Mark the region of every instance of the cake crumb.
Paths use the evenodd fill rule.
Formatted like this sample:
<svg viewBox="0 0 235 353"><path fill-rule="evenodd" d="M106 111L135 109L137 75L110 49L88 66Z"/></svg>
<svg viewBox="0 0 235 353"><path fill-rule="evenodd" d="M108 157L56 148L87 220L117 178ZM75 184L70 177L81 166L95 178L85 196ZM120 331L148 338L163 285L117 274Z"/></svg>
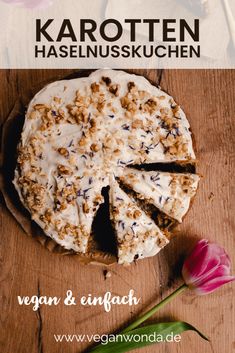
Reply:
<svg viewBox="0 0 235 353"><path fill-rule="evenodd" d="M104 270L103 273L105 281L106 280L111 277L111 272L107 270Z"/></svg>
<svg viewBox="0 0 235 353"><path fill-rule="evenodd" d="M211 192L208 198L210 201L214 201L213 200L215 196L213 192Z"/></svg>

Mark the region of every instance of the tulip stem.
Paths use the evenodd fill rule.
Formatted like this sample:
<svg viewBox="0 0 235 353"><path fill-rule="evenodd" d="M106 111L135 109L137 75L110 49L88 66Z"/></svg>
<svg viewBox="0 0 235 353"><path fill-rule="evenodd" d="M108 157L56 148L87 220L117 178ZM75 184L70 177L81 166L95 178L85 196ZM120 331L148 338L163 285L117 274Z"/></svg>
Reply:
<svg viewBox="0 0 235 353"><path fill-rule="evenodd" d="M134 329L137 327L149 318L154 314L161 308L163 307L174 298L184 290L188 287L186 286L188 285L184 284L181 286L155 306L131 324L124 329L121 333L125 333Z"/></svg>

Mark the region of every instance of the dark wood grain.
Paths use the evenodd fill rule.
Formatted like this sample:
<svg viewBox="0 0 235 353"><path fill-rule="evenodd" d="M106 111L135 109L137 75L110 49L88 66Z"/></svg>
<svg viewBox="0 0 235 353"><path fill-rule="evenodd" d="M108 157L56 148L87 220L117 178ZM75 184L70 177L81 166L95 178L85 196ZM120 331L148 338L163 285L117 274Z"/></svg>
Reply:
<svg viewBox="0 0 235 353"><path fill-rule="evenodd" d="M1 257L0 261L1 301L1 341L0 352L5 353L80 353L87 347L89 343L55 343L53 333L69 334L78 333L82 334L107 333L114 331L132 319L152 303L160 300L180 284L180 267L184 256L198 238L205 237L218 242L228 250L232 259L235 272L235 226L234 215L235 207L234 198L235 137L234 130L235 70L171 70L161 71L135 70L135 72L143 74L159 84L178 101L188 116L195 138L198 161L197 171L203 176L198 193L191 209L182 226L178 228L177 235L166 248L156 257L142 261L129 267L122 267L115 265L110 269L112 277L105 279L103 274L104 266L84 266L78 263L75 257L69 257L52 254L31 238L25 235L14 219L7 210L2 199L1 206ZM181 343L173 344L169 343L143 349L145 353L159 352L228 353L235 351L235 320L234 285L229 284L209 296L198 297L187 291L154 317L163 320L179 319L190 322L210 337L211 343L203 342L195 333L184 333ZM31 307L19 306L17 302L17 295L34 295L63 296L69 288L77 295L101 295L110 290L113 294L126 295L132 287L142 302L136 307L116 307L109 313L105 313L102 307L66 307L62 304L56 307L41 306L39 311L34 312ZM73 74L75 70L0 70L0 115L3 122L19 96L29 91L33 93L46 82Z"/></svg>

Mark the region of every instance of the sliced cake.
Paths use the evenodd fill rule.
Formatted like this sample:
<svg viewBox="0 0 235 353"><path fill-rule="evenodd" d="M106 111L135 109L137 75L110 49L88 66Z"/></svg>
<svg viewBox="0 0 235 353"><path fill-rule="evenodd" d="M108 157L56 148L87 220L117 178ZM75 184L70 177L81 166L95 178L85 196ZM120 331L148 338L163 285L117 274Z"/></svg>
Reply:
<svg viewBox="0 0 235 353"><path fill-rule="evenodd" d="M168 240L164 233L160 230L151 218L147 216L127 194L123 191L115 180L112 180L110 184L110 216L116 232L118 251L118 262L121 264L125 264L133 262L133 260L146 257L152 256L158 253L168 242Z"/></svg>
<svg viewBox="0 0 235 353"><path fill-rule="evenodd" d="M156 171L143 171L130 168L126 168L120 178L121 181L136 192L140 198L144 198L148 203L152 204L169 216L179 222L182 222L182 218L187 212L189 208L191 200L196 193L200 177L195 174L171 173Z"/></svg>
<svg viewBox="0 0 235 353"><path fill-rule="evenodd" d="M152 84L143 77L116 70L95 70L90 76L71 80L63 80L51 83L34 96L28 107L18 150L18 159L15 173L14 184L21 200L30 213L33 220L38 223L47 235L66 248L81 253L89 252L89 239L91 235L92 224L98 208L103 201L102 188L109 185L110 176L119 177L139 194L167 214L180 222L189 207L190 200L196 192L198 177L194 175L173 174L134 172L127 167L136 164L167 163L174 162L181 165L195 160L189 123L183 111L173 98ZM138 208L136 204L120 189L115 181L111 188L111 196L114 203L113 207L121 213L125 228L121 222L118 226L118 216L113 216L119 247L119 263L131 262L134 258L150 256L158 252L167 241L163 234L152 220ZM128 207L141 213L134 227L128 214ZM122 194L123 204L117 198L117 194Z"/></svg>

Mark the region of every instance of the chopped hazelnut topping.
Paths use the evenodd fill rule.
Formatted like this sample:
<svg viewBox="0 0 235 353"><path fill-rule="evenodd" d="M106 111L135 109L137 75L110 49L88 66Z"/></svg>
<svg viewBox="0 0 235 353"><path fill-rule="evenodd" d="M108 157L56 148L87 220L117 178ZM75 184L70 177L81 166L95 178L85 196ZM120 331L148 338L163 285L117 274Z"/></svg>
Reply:
<svg viewBox="0 0 235 353"><path fill-rule="evenodd" d="M93 93L95 93L99 92L99 88L100 88L99 84L98 84L94 82L94 83L91 84L91 89Z"/></svg>
<svg viewBox="0 0 235 353"><path fill-rule="evenodd" d="M135 119L137 120L134 120L132 124L132 128L143 128L143 121L139 119Z"/></svg>
<svg viewBox="0 0 235 353"><path fill-rule="evenodd" d="M92 247L92 223L99 206L104 200L102 190L110 184L110 214L117 233L118 257L124 262L130 262L158 250L157 245L164 245L164 235L159 229L168 227L171 214L176 215L182 208L182 201L194 195L197 187L194 179L184 175L165 182L155 172L151 181L146 175L147 171L143 171L140 180L133 171L135 165L152 163L156 161L165 162L186 161L194 158L189 127L186 119L180 119L182 109L167 95L136 76L108 71L101 71L87 79L83 78L73 82L68 81L68 90L64 92L64 83L58 81L53 88L47 87L32 100L26 115L26 123L18 156L15 183L26 208L30 211L33 219L43 228L44 232L61 244L77 252L86 254ZM158 229L151 218L152 207L155 201L167 216L157 221ZM115 193L118 189L118 181L121 185L120 192ZM131 197L124 198L130 191ZM158 240L163 234L163 240ZM148 182L148 186L142 185Z"/></svg>
<svg viewBox="0 0 235 353"><path fill-rule="evenodd" d="M101 195L97 195L94 200L94 202L98 203L97 204L101 202L102 200L102 196Z"/></svg>
<svg viewBox="0 0 235 353"><path fill-rule="evenodd" d="M92 151L97 152L99 151L99 146L98 145L93 143L90 148Z"/></svg>
<svg viewBox="0 0 235 353"><path fill-rule="evenodd" d="M114 149L114 154L117 155L118 155L122 152L118 149L116 149L115 151Z"/></svg>
<svg viewBox="0 0 235 353"><path fill-rule="evenodd" d="M98 102L96 107L99 112L102 113L105 106L105 101L100 101L102 102Z"/></svg>
<svg viewBox="0 0 235 353"><path fill-rule="evenodd" d="M35 111L33 111L31 112L29 117L31 118L29 119L35 119L37 116L37 112Z"/></svg>
<svg viewBox="0 0 235 353"><path fill-rule="evenodd" d="M137 210L135 210L133 214L133 218L136 219L140 217L141 215L141 211Z"/></svg>
<svg viewBox="0 0 235 353"><path fill-rule="evenodd" d="M84 203L83 206L83 212L85 213L89 213L89 207L87 203Z"/></svg>
<svg viewBox="0 0 235 353"><path fill-rule="evenodd" d="M63 165L58 165L57 169L58 169L59 174L62 174L67 175L71 174L71 169Z"/></svg>
<svg viewBox="0 0 235 353"><path fill-rule="evenodd" d="M61 155L67 158L69 155L69 151L65 148L61 147L63 148L59 148L58 151Z"/></svg>
<svg viewBox="0 0 235 353"><path fill-rule="evenodd" d="M129 99L125 96L120 99L122 107L126 109L127 109L129 103Z"/></svg>
<svg viewBox="0 0 235 353"><path fill-rule="evenodd" d="M91 127L95 127L96 125L96 120L95 119L91 119L90 122Z"/></svg>
<svg viewBox="0 0 235 353"><path fill-rule="evenodd" d="M109 87L109 92L113 94L113 95L117 97L119 94L120 85L116 84L113 84L113 85Z"/></svg>
<svg viewBox="0 0 235 353"><path fill-rule="evenodd" d="M157 110L158 106L157 101L151 98L152 99L147 100L144 105L144 111L148 112L148 113L152 114Z"/></svg>
<svg viewBox="0 0 235 353"><path fill-rule="evenodd" d="M110 85L112 81L111 80L109 77L102 77L102 81L108 86Z"/></svg>
<svg viewBox="0 0 235 353"><path fill-rule="evenodd" d="M94 126L90 128L89 131L91 133L95 133L97 130L96 126Z"/></svg>
<svg viewBox="0 0 235 353"><path fill-rule="evenodd" d="M62 102L61 98L57 97L53 97L55 98L53 99L55 102L60 104Z"/></svg>
<svg viewBox="0 0 235 353"><path fill-rule="evenodd" d="M79 146L85 146L87 143L87 138L83 137L82 137L79 142Z"/></svg>
<svg viewBox="0 0 235 353"><path fill-rule="evenodd" d="M133 82L129 82L128 85L128 90L130 93L135 86L135 83Z"/></svg>
<svg viewBox="0 0 235 353"><path fill-rule="evenodd" d="M36 104L35 106L34 104L34 109L37 110L50 110L50 106L46 104Z"/></svg>

